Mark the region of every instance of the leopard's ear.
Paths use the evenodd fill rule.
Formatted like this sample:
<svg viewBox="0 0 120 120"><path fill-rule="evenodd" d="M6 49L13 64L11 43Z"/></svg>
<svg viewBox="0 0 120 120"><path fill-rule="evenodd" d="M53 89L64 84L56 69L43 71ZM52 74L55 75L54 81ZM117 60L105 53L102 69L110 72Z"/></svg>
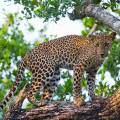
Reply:
<svg viewBox="0 0 120 120"><path fill-rule="evenodd" d="M114 40L116 36L116 32L112 32L111 34L104 34L90 35L89 37L90 41L91 41L95 43L102 40L107 41L105 40L109 41L113 41Z"/></svg>
<svg viewBox="0 0 120 120"><path fill-rule="evenodd" d="M110 37L113 41L114 40L116 36L116 32L112 32L110 35Z"/></svg>
<svg viewBox="0 0 120 120"><path fill-rule="evenodd" d="M95 42L97 38L97 36L95 35L89 35L89 40L93 42Z"/></svg>

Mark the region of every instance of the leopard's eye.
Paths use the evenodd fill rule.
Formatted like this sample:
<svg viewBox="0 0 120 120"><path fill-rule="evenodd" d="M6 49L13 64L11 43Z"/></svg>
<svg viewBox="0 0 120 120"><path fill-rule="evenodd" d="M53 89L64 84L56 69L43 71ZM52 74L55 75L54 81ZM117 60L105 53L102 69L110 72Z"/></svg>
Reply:
<svg viewBox="0 0 120 120"><path fill-rule="evenodd" d="M109 43L105 43L104 45L105 47L109 46Z"/></svg>
<svg viewBox="0 0 120 120"><path fill-rule="evenodd" d="M96 43L96 47L99 47L99 43Z"/></svg>

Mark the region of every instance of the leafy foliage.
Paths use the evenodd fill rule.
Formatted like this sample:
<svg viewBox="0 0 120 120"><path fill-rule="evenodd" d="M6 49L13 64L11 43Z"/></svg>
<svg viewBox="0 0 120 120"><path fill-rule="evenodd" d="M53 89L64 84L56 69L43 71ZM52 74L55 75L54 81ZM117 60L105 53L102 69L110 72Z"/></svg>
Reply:
<svg viewBox="0 0 120 120"><path fill-rule="evenodd" d="M55 93L56 98L57 96L57 99L64 100L64 99L68 100L66 97L68 94L69 96L69 101L71 96L72 96L72 77L69 72L70 71L65 71L67 72L63 72L61 76L62 78L62 80L63 78L65 82L62 83L64 84L59 84L59 85L56 92Z"/></svg>
<svg viewBox="0 0 120 120"><path fill-rule="evenodd" d="M20 31L16 25L14 25L14 16L12 14L8 14L8 22L2 25L2 27L0 29L0 52L1 50L0 59L0 84L1 82L0 91L0 102L3 98L3 97L6 93L11 87L13 82L13 81L11 80L15 78L17 69L16 68L16 63L17 65L21 57L25 55L25 54L29 49L30 48L28 43L25 42L24 39L23 33ZM11 28L11 32L10 30Z"/></svg>
<svg viewBox="0 0 120 120"><path fill-rule="evenodd" d="M75 8L80 9L83 4L86 1L82 0L40 0L42 1L34 0L14 0L15 3L19 3L23 5L24 5L24 10L23 12L27 18L31 18L31 17L36 15L40 17L45 19L45 21L48 21L50 19L56 21L60 19L61 17L65 17L67 14L68 13ZM101 6L106 9L109 8L113 10L114 11L116 11L116 13L119 13L118 7L119 3L118 4L115 0L111 0L107 2L103 2ZM99 3L103 0L93 0L93 3L96 4L101 4Z"/></svg>
<svg viewBox="0 0 120 120"><path fill-rule="evenodd" d="M7 14L8 22L2 25L0 29L0 101L2 100L8 89L10 89L13 83L13 79L15 79L17 69L16 66L18 63L21 57L25 55L25 53L31 49L31 48L32 47L37 45L41 43L38 41L33 43L33 45L30 44L25 42L23 33L19 29L15 24L15 16L12 14ZM75 7L81 7L84 1L85 0L40 0L42 1L34 0L14 0L15 3L19 3L25 6L23 12L27 18L31 18L34 14L42 18L46 21L50 19L56 21L63 17ZM101 74L103 81L106 70L110 71L111 74L115 81L115 85L111 86L112 87L108 86L107 82L104 82L104 84L101 80L97 86L96 84L96 88L95 91L97 95L108 96L112 94L114 90L120 86L120 81L119 73L120 67L117 66L120 65L120 41L118 40L117 40L113 42L112 48L109 55L107 59L100 70L99 74ZM65 81L64 83L59 85L57 90L54 96L57 99L64 99L69 100L72 95L72 78L68 71L63 73L62 72L61 78ZM93 26L96 22L97 23L97 27L96 32L105 32L109 33L111 31L108 27L97 21L93 18L89 17L81 19L85 28L81 33L82 35L87 36L90 30ZM114 1L116 0L111 0L108 2L102 2L101 6L106 9L110 9L119 15L120 15L120 10L118 6L118 3ZM85 79L80 83L85 89L87 89L87 83ZM47 43L49 40L49 38L45 38L43 34L44 34L44 30L40 32L42 37ZM30 77L32 73L28 72L25 77L27 81ZM98 4L102 1L100 0L93 0L93 4ZM34 31L34 27L30 25L29 27L29 31ZM25 79L21 85L21 88L25 83ZM27 106L29 108L33 106L30 104ZM36 97L39 98L39 96ZM69 98L66 97L69 96Z"/></svg>
<svg viewBox="0 0 120 120"><path fill-rule="evenodd" d="M116 78L117 75L118 77L119 72L118 74L119 70L119 67L118 66L120 63L120 39L115 41L114 40L111 51L108 57L107 64L106 62L105 66L107 69L108 70L111 72L112 77Z"/></svg>

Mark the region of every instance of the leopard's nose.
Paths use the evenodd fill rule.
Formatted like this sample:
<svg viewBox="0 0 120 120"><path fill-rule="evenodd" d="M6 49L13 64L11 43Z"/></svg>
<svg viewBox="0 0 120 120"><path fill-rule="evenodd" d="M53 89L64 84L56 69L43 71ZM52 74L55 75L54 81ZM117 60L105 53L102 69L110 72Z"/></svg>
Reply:
<svg viewBox="0 0 120 120"><path fill-rule="evenodd" d="M104 54L101 54L101 57L104 57Z"/></svg>

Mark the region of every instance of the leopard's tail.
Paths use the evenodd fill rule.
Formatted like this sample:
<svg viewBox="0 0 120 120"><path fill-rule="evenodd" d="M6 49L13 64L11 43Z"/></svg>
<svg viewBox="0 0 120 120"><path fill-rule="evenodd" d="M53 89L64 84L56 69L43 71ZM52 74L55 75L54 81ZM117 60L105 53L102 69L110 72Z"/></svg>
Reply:
<svg viewBox="0 0 120 120"><path fill-rule="evenodd" d="M16 91L18 86L19 86L21 80L22 80L25 68L26 68L25 62L26 61L22 60L19 66L18 71L15 82L14 82L13 86L10 90L8 94L6 96L3 101L0 105L0 111L3 110L3 109L6 105L8 101L9 102L12 97Z"/></svg>

